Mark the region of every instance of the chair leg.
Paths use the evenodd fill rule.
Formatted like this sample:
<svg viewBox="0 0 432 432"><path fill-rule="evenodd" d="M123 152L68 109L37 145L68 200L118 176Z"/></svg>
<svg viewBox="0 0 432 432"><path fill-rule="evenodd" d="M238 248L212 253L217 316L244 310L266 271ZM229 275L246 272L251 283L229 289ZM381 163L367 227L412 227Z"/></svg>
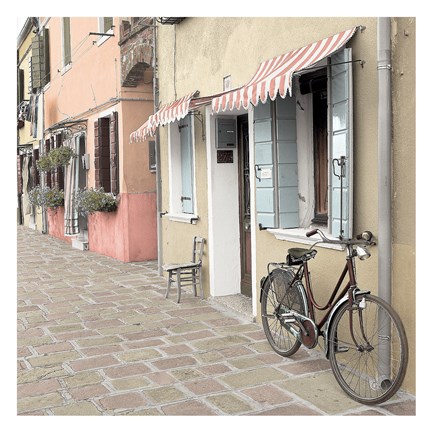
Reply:
<svg viewBox="0 0 432 432"><path fill-rule="evenodd" d="M168 280L166 293L165 298L168 298L170 289L171 287L172 277L172 273L170 270L168 273Z"/></svg>
<svg viewBox="0 0 432 432"><path fill-rule="evenodd" d="M201 266L198 271L199 273L199 279L200 295L201 299L203 299L204 298L203 293L202 281L201 278L202 275Z"/></svg>
<svg viewBox="0 0 432 432"><path fill-rule="evenodd" d="M196 269L193 269L192 272L192 276L193 292L195 297L197 296L197 292L196 285L197 280L196 273Z"/></svg>
<svg viewBox="0 0 432 432"><path fill-rule="evenodd" d="M179 271L176 273L177 277L177 303L180 303L181 291L181 274Z"/></svg>

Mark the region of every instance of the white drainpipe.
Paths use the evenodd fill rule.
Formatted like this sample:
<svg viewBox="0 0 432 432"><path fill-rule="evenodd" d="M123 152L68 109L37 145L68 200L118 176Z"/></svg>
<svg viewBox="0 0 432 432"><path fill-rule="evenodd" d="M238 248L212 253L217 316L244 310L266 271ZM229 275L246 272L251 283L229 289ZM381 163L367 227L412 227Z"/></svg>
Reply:
<svg viewBox="0 0 432 432"><path fill-rule="evenodd" d="M378 249L378 295L391 304L392 274L392 154L392 120L391 87L391 19L387 17L377 19L377 58L378 80L378 234L379 238Z"/></svg>

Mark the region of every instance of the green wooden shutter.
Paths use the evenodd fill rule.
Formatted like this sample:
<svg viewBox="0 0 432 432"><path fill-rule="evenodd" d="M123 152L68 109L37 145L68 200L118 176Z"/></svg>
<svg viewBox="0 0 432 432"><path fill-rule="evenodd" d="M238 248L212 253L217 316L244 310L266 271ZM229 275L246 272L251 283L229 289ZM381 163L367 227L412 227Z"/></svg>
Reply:
<svg viewBox="0 0 432 432"><path fill-rule="evenodd" d="M45 28L43 31L44 51L44 68L43 85L45 85L50 82L50 63L49 42L49 30Z"/></svg>
<svg viewBox="0 0 432 432"><path fill-rule="evenodd" d="M110 176L110 156L109 133L109 126L110 118L99 118L94 124L94 148L95 178L95 187L98 188L102 187L104 191L109 192L111 187Z"/></svg>
<svg viewBox="0 0 432 432"><path fill-rule="evenodd" d="M352 238L353 196L353 153L352 88L352 54L351 49L345 49L331 56L331 63L336 65L331 67L329 95L330 99L329 103L330 115L330 141L329 145L331 174L330 179L330 226L331 234L335 236L340 235L344 238ZM341 158L345 159L345 169L343 173L342 184L340 179L341 171Z"/></svg>
<svg viewBox="0 0 432 432"><path fill-rule="evenodd" d="M106 33L110 30L112 25L113 25L113 18L111 17L103 17L103 32Z"/></svg>
<svg viewBox="0 0 432 432"><path fill-rule="evenodd" d="M43 85L43 79L45 74L44 67L44 52L43 37L39 35L32 38L32 50L31 65L30 69L31 73L31 89L34 90L40 89Z"/></svg>
<svg viewBox="0 0 432 432"><path fill-rule="evenodd" d="M256 201L257 223L262 228L289 228L298 227L299 222L297 151L296 108L295 97L282 99L278 97L275 102L268 101L264 104L260 103L254 110L255 169L256 183Z"/></svg>
<svg viewBox="0 0 432 432"><path fill-rule="evenodd" d="M188 115L179 122L181 146L181 170L182 190L182 194L181 198L182 202L182 208L184 213L193 213L194 209L193 182L194 171L193 168L193 162L191 120L191 116Z"/></svg>

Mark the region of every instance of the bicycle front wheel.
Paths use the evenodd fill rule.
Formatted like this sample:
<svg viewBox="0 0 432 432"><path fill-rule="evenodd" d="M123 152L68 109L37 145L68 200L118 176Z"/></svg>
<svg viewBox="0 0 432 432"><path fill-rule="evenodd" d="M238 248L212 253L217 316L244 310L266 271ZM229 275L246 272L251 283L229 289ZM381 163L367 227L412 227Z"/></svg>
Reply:
<svg viewBox="0 0 432 432"><path fill-rule="evenodd" d="M356 296L356 301L352 308L347 303L337 312L329 330L329 356L331 367L336 379L344 391L352 398L361 403L370 405L382 403L392 397L400 387L406 372L408 360L408 347L407 340L403 325L398 315L390 305L378 297L368 294Z"/></svg>
<svg viewBox="0 0 432 432"><path fill-rule="evenodd" d="M301 344L294 333L299 330L295 323L287 324L283 315L288 313L292 310L304 315L306 310L306 302L303 285L298 281L291 285L294 275L291 269L286 270L276 269L271 272L264 285L263 290L261 303L262 321L264 331L268 341L275 352L284 357L288 357L294 354L299 348Z"/></svg>

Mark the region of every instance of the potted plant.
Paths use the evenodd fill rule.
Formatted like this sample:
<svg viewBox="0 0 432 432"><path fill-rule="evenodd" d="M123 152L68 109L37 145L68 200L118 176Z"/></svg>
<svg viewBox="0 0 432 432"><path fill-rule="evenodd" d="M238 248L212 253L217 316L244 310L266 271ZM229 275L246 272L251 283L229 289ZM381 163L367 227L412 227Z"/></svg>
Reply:
<svg viewBox="0 0 432 432"><path fill-rule="evenodd" d="M46 154L42 156L37 160L36 165L39 171L46 172L52 170L61 166L65 166L69 165L72 157L77 157L77 155L71 147L65 146L60 146L62 147L55 148Z"/></svg>
<svg viewBox="0 0 432 432"><path fill-rule="evenodd" d="M103 188L96 188L98 189L90 188L91 189L84 188L74 192L74 202L80 213L85 215L92 214L96 212L112 212L116 210L118 205L118 197L111 193L106 193Z"/></svg>
<svg viewBox="0 0 432 432"><path fill-rule="evenodd" d="M56 210L59 207L64 205L64 191L56 187L52 188L48 187L37 186L29 191L29 200L32 205L46 209L48 208Z"/></svg>

